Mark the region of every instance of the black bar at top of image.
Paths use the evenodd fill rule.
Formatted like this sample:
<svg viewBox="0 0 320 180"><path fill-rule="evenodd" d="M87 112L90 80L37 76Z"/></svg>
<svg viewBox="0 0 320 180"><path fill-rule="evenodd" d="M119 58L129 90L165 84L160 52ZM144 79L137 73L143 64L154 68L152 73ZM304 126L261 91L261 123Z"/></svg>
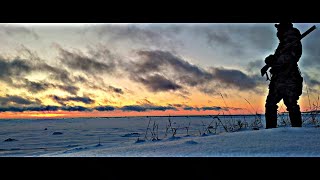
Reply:
<svg viewBox="0 0 320 180"><path fill-rule="evenodd" d="M21 8L16 9L14 5L9 5L3 4L0 13L0 22L3 23L89 23L274 23L283 18L289 18L295 23L313 23L320 22L320 16L315 6L302 7L304 3L299 2L295 7L291 7L293 3L281 5L270 2L254 2L245 3L242 1L236 2L227 2L219 4L215 2L208 3L191 1L191 2L178 3L168 2L139 3L135 1L131 2L123 1L119 1L116 5L109 2L102 2L91 2L81 3L53 2L43 7L36 5L29 5L29 2L24 4L18 3Z"/></svg>

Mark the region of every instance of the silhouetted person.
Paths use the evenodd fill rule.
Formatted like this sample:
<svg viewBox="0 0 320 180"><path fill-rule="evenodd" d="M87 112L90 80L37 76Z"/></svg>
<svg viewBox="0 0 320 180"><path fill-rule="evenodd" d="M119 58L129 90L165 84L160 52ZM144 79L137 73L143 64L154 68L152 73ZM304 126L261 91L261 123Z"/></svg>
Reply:
<svg viewBox="0 0 320 180"><path fill-rule="evenodd" d="M302 54L302 45L300 41L298 41L286 51L279 56L271 55L265 58L265 63L271 67L270 72L272 76L270 81L269 88L269 93L266 100L265 108L266 128L277 128L277 111L278 107L277 104L283 99L288 111L292 127L301 127L302 125L300 107L297 102L299 97L302 93L303 79L297 64ZM279 44L275 52L276 55L278 50L279 51L285 46L301 37L300 31L296 28L294 28L292 23L288 22L281 22L278 24L274 24L277 29L277 36L279 40Z"/></svg>

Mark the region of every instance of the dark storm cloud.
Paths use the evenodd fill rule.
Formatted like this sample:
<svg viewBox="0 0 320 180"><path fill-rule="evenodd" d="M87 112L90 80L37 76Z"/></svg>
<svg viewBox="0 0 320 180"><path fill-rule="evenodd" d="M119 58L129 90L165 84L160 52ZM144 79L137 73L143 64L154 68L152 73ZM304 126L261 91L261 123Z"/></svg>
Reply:
<svg viewBox="0 0 320 180"><path fill-rule="evenodd" d="M24 61L31 67L31 71L29 72L42 72L48 74L49 74L50 78L59 82L64 82L62 83L69 84L73 83L75 82L71 79L71 75L67 70L60 67L57 67L49 65L45 60L40 58L37 53L38 52L33 51L22 45L21 44L21 49L19 53L20 54L25 56Z"/></svg>
<svg viewBox="0 0 320 180"><path fill-rule="evenodd" d="M41 104L41 101L38 99L32 100L22 97L14 95L7 95L4 97L0 97L0 104L4 106L6 106L12 103L19 105L28 105L37 104Z"/></svg>
<svg viewBox="0 0 320 180"><path fill-rule="evenodd" d="M61 47L58 47L59 53L59 60L69 68L73 70L78 70L87 73L91 74L104 73L110 74L114 72L116 69L116 65L113 61L112 59L108 59L103 62L102 61L98 61L96 56L98 56L97 54L85 55L79 52L71 52ZM97 51L91 51L94 52L99 52Z"/></svg>
<svg viewBox="0 0 320 180"><path fill-rule="evenodd" d="M64 106L60 107L61 110L68 111L81 111L79 112L84 111L92 111L92 109L81 106Z"/></svg>
<svg viewBox="0 0 320 180"><path fill-rule="evenodd" d="M121 88L117 88L112 86L108 86L109 89L113 92L120 94L124 94L123 90Z"/></svg>
<svg viewBox="0 0 320 180"><path fill-rule="evenodd" d="M47 90L48 89L51 87L53 87L53 85L49 83L43 82L36 82L30 81L26 79L25 79L23 84L21 85L16 85L16 87L22 87L26 88L29 92L36 93Z"/></svg>
<svg viewBox="0 0 320 180"><path fill-rule="evenodd" d="M50 85L47 83L43 83L33 82L28 80L23 77L28 74L29 74L33 71L37 70L37 68L33 67L34 66L27 61L28 60L18 58L18 57L11 60L6 58L0 57L0 80L4 81L5 82L9 85L20 88L25 88L34 93L34 92L38 92L47 89ZM20 80L24 83L20 84L17 84L12 81L14 80Z"/></svg>
<svg viewBox="0 0 320 180"><path fill-rule="evenodd" d="M64 69L60 67L55 67L48 64L47 63L44 59L41 59L38 55L36 51L31 51L33 50L29 49L23 45L21 45L20 50L18 54L23 56L24 58L25 56L24 61L31 67L31 71L29 72L40 72L44 73L49 74L50 78L51 78L57 81L70 84L70 83L74 83L73 82L70 77L71 76L69 72Z"/></svg>
<svg viewBox="0 0 320 180"><path fill-rule="evenodd" d="M73 101L77 102L81 102L85 104L91 104L95 102L94 100L89 97L80 97L76 96L72 97L64 97L64 98L56 96L57 95L50 95L49 97L55 101L56 102L60 104L65 106L66 104L66 102Z"/></svg>
<svg viewBox="0 0 320 180"><path fill-rule="evenodd" d="M143 74L147 73L151 73L157 71L161 71L168 70L175 73L177 79L183 83L191 86L195 86L208 80L212 78L212 75L201 68L195 65L191 64L187 61L171 53L172 52L164 51L157 50L155 51L138 51L138 55L142 57L142 61L137 65L138 69L134 72Z"/></svg>
<svg viewBox="0 0 320 180"><path fill-rule="evenodd" d="M254 90L259 84L259 77L256 75L250 76L239 70L219 68L212 67L208 70L202 69L201 67L191 64L182 58L175 55L170 52L157 50L158 51L138 51L138 55L142 58L139 62L134 62L134 66L127 70L131 75L131 79L144 85L153 92L183 89L183 85L191 87L197 87L201 92L209 94L216 93L217 89L211 85L214 82L219 82L222 87L234 87L240 90Z"/></svg>
<svg viewBox="0 0 320 180"><path fill-rule="evenodd" d="M38 61L32 61L29 59L24 59L17 57L12 59L6 58L0 56L0 80L7 83L9 85L18 88L25 88L29 91L33 93L37 93L46 90L50 88L58 88L71 94L76 94L79 88L73 85L75 81L70 78L71 74L64 69L51 66L46 63L42 60L37 57ZM49 75L50 79L45 81L41 81L37 82L28 80L29 79L23 78L27 75L35 72L42 72ZM53 83L53 81L63 82L63 85L58 85ZM33 56L37 56L32 54L31 54Z"/></svg>
<svg viewBox="0 0 320 180"><path fill-rule="evenodd" d="M28 79L24 79L19 82L21 83L16 83L12 84L13 87L20 88L24 88L28 90L29 92L33 93L37 93L48 90L53 88L62 90L63 91L67 92L73 95L76 95L80 88L72 85L68 85L54 84L43 81L38 82L30 81Z"/></svg>
<svg viewBox="0 0 320 180"><path fill-rule="evenodd" d="M73 101L82 102L86 104L91 104L95 102L94 100L88 97L81 97L75 96L77 97L68 97L64 99L68 101Z"/></svg>
<svg viewBox="0 0 320 180"><path fill-rule="evenodd" d="M76 95L80 88L76 86L70 85L57 85L54 87L57 87L62 90L67 92L73 95Z"/></svg>
<svg viewBox="0 0 320 180"><path fill-rule="evenodd" d="M94 108L92 108L98 111L114 111L116 108L112 106L99 106Z"/></svg>
<svg viewBox="0 0 320 180"><path fill-rule="evenodd" d="M0 76L1 77L7 75L7 76L18 77L35 72L39 72L48 73L50 77L55 80L61 82L69 84L75 82L71 80L70 76L71 76L69 72L64 69L51 66L46 63L42 60L37 62L32 62L31 59L21 59L18 57L12 60L8 59L0 58L0 62L1 68L6 68L6 71L1 71Z"/></svg>
<svg viewBox="0 0 320 180"><path fill-rule="evenodd" d="M0 56L0 80L2 80L9 83L12 83L12 81L11 77L18 77L23 76L32 71L32 68L26 61L19 58L16 58L10 61L5 58Z"/></svg>
<svg viewBox="0 0 320 180"><path fill-rule="evenodd" d="M159 111L174 110L178 110L174 107L170 106L161 106L145 105L130 105L128 106L124 106L120 108L119 109L123 111L134 111L139 112L150 111L154 110L155 111Z"/></svg>
<svg viewBox="0 0 320 180"><path fill-rule="evenodd" d="M227 86L230 86L238 88L240 90L254 90L259 84L259 77L255 76L249 76L239 70L230 69L216 68L211 68L212 72L213 72L214 78L222 83Z"/></svg>
<svg viewBox="0 0 320 180"><path fill-rule="evenodd" d="M186 106L182 109L190 111L194 110L199 111L200 111L200 108L196 107Z"/></svg>
<svg viewBox="0 0 320 180"><path fill-rule="evenodd" d="M200 109L204 111L211 110L218 111L225 110L227 109L217 106L211 106L213 107L209 106L207 107L201 107Z"/></svg>
<svg viewBox="0 0 320 180"><path fill-rule="evenodd" d="M30 111L56 111L60 109L58 106L36 106L34 107L26 107L25 110Z"/></svg>
<svg viewBox="0 0 320 180"><path fill-rule="evenodd" d="M16 107L10 106L8 107L0 107L0 112L16 112L33 111L56 111L60 109L58 106L34 106L20 107Z"/></svg>
<svg viewBox="0 0 320 180"><path fill-rule="evenodd" d="M0 107L0 112L22 112L26 111L26 108L22 107Z"/></svg>
<svg viewBox="0 0 320 180"><path fill-rule="evenodd" d="M73 95L76 95L80 88L75 85L77 83L88 83L88 80L84 77L79 75L74 77L69 71L61 67L52 66L46 63L43 59L39 58L37 54L26 47L22 46L21 54L25 54L25 58L18 57L14 58L7 58L0 56L0 81L6 82L9 85L16 88L24 88L33 93L37 93L46 90L50 88L56 88L69 93ZM37 73L39 72L48 75L48 79L44 81L32 81L25 78L25 76L33 73ZM109 86L108 89L119 94L123 94L122 89L111 86ZM94 68L98 67L102 67L100 63L93 65ZM99 53L105 54L103 52L93 53L95 57L99 56ZM72 55L69 54L70 56L74 55L76 57L77 55L71 53ZM68 54L66 51L65 54Z"/></svg>
<svg viewBox="0 0 320 180"><path fill-rule="evenodd" d="M128 106L124 106L121 108L119 108L123 111L137 111L138 112L147 111L147 109L145 107L137 105L130 105Z"/></svg>
<svg viewBox="0 0 320 180"><path fill-rule="evenodd" d="M84 83L88 83L89 81L84 77L80 75L74 77L76 83L77 82Z"/></svg>
<svg viewBox="0 0 320 180"><path fill-rule="evenodd" d="M72 75L67 71L65 69L55 68L51 66L46 66L49 68L45 69L48 74L49 72L49 77L59 82L61 82L65 84L72 84L76 82L77 78L71 79ZM83 80L82 78L81 80Z"/></svg>
<svg viewBox="0 0 320 180"><path fill-rule="evenodd" d="M136 77L135 79L136 81L141 83L147 87L150 91L154 92L167 91L172 90L176 90L182 88L181 86L171 81L165 77L161 75L157 74L153 75L152 75L145 77Z"/></svg>
<svg viewBox="0 0 320 180"><path fill-rule="evenodd" d="M172 90L178 90L183 88L182 85L192 86L196 86L210 80L212 77L212 75L199 67L191 64L183 59L167 51L162 51L158 50L154 51L149 51L143 50L136 53L140 57L139 61L133 62L127 67L126 67L125 71L129 72L131 80L138 82L146 86L150 91L155 92L165 91Z"/></svg>
<svg viewBox="0 0 320 180"><path fill-rule="evenodd" d="M32 111L36 111L40 112L45 111L56 111L60 110L69 111L92 111L92 109L80 106L60 106L62 107L56 106L34 106L20 107L10 106L8 107L0 107L0 112L19 112Z"/></svg>
<svg viewBox="0 0 320 180"><path fill-rule="evenodd" d="M64 99L59 97L55 95L50 95L52 96L48 96L56 102L62 105L66 105L65 102L65 100Z"/></svg>
<svg viewBox="0 0 320 180"><path fill-rule="evenodd" d="M178 110L174 107L170 106L147 106L145 107L149 110L159 111L174 110Z"/></svg>

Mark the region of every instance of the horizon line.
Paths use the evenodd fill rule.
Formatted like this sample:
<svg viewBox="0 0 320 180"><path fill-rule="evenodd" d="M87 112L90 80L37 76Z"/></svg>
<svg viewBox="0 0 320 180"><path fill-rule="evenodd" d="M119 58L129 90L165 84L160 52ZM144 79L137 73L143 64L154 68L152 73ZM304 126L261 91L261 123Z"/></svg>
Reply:
<svg viewBox="0 0 320 180"><path fill-rule="evenodd" d="M127 118L148 117L191 117L201 117L220 116L257 116L266 115L263 113L258 113L254 114L206 114L200 115L202 114L188 115L145 115L119 116L85 116L67 117L58 117L60 116L54 117L30 117L24 118L20 117L14 118L1 118L0 116L0 120L22 120L20 119L27 120L36 120L43 119L41 120L52 119L75 119L86 118L90 119L97 118ZM319 112L317 111L303 111L305 112L301 112L301 114L311 113L315 112ZM278 114L289 114L289 112L282 112Z"/></svg>

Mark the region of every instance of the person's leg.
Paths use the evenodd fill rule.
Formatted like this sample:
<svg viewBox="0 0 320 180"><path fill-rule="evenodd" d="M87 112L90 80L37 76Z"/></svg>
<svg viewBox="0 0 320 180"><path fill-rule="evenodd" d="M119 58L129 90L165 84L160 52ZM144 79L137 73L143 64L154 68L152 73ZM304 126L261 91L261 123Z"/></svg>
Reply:
<svg viewBox="0 0 320 180"><path fill-rule="evenodd" d="M265 109L266 128L267 129L272 128L276 128L277 126L277 111L278 107L277 105L280 101L282 99L281 96L280 91L276 91L278 90L272 85L270 85L269 88L269 93L266 100Z"/></svg>
<svg viewBox="0 0 320 180"><path fill-rule="evenodd" d="M287 107L288 112L289 110L289 115L292 127L302 127L302 121L300 107L298 104L299 94L294 91L293 89L291 92L289 87L287 91L287 94L284 96L283 101L284 99L284 103Z"/></svg>

